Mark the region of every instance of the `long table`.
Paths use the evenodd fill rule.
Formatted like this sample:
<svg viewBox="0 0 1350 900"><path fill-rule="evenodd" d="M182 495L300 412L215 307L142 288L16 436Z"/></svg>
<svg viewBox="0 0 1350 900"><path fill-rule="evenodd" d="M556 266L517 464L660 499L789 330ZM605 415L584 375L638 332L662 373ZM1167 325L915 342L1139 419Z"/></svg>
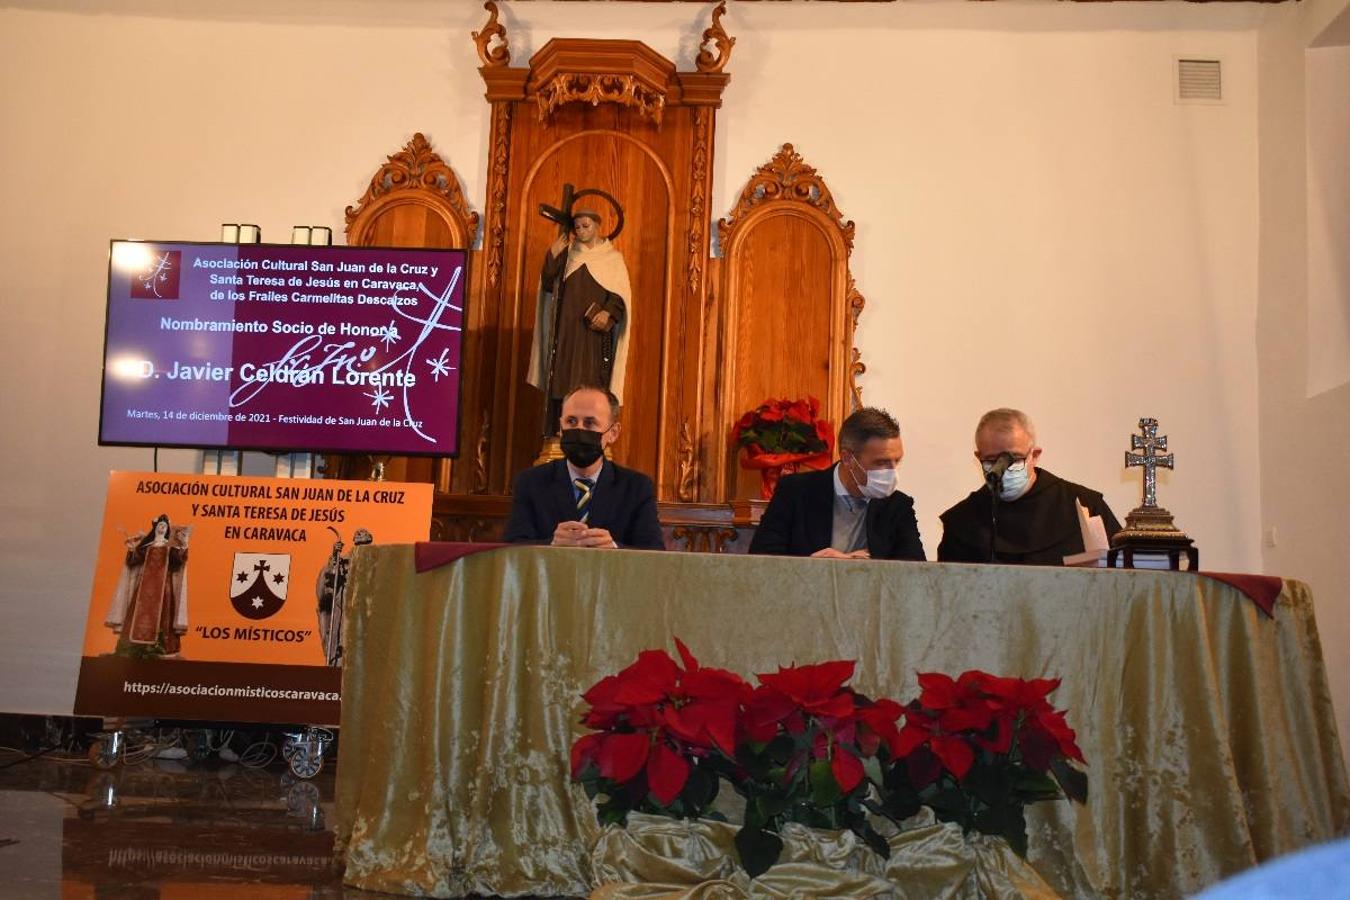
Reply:
<svg viewBox="0 0 1350 900"><path fill-rule="evenodd" d="M1309 592L1299 581L1285 580L1271 617L1228 584L1188 573L769 558L728 555L519 547L482 553L418 574L412 545L359 548L350 572L336 810L347 883L360 888L444 897L486 894L584 895L592 888L589 853L599 831L589 800L569 782L568 747L579 734L580 692L650 648L672 648L679 636L702 662L751 675L784 665L847 658L859 662L853 684L865 693L905 701L917 695L916 672L979 669L1005 675L1063 678L1051 701L1067 711L1089 765L1090 797L1085 805L1040 803L1029 814L1030 862L1065 896L1179 896L1282 853L1350 831L1350 794Z"/></svg>

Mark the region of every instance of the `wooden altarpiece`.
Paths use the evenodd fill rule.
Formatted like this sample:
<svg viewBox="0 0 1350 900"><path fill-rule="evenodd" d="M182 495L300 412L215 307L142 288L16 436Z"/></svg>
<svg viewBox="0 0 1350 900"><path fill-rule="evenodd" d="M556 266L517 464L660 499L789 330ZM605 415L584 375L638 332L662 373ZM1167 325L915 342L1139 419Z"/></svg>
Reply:
<svg viewBox="0 0 1350 900"><path fill-rule="evenodd" d="M481 248L471 255L459 461L390 460L385 477L433 482L437 487L432 534L436 539L487 540L497 538L509 510L511 477L533 463L541 447L543 397L526 382L543 256L559 230L538 211L561 200L564 185L607 192L623 207L624 228L613 240L627 261L634 291L623 431L611 454L615 461L653 475L669 546L680 550L743 550L759 512L757 475L739 469L728 436L735 420L769 396L818 396L835 425L859 402L855 378L862 370L852 339L862 302L848 269L854 224L843 220L824 181L788 144L752 175L730 216L716 225L723 259L711 258L711 186L716 115L730 77L724 70L734 41L721 27L724 4L715 9L692 71L684 71L637 40L551 39L522 67L512 67L504 28L491 1L489 22L474 36L492 115ZM379 168L361 202L347 210L348 243L390 246L471 246L479 218L465 202L455 173L420 134ZM330 474L361 478L370 464L351 458L328 465Z"/></svg>

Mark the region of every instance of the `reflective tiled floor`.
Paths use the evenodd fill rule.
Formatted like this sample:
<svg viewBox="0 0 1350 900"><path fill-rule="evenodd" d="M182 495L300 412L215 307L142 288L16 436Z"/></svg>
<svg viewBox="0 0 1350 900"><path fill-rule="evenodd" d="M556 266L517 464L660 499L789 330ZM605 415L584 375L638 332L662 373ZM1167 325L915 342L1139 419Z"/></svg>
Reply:
<svg viewBox="0 0 1350 900"><path fill-rule="evenodd" d="M217 898L379 898L388 896L342 887L340 869L334 858L332 826L333 773L330 766L311 781L298 781L278 765L261 771L214 760L188 765L181 761L159 760L101 770L86 761L41 758L0 769L0 898L166 898L213 900ZM0 755L0 766L20 758L9 753Z"/></svg>

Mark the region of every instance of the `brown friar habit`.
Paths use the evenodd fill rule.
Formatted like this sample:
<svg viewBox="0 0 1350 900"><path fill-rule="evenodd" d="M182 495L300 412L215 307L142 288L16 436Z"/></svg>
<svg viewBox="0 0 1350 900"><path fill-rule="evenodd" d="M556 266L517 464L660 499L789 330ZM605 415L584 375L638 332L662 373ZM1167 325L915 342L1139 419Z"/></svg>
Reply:
<svg viewBox="0 0 1350 900"><path fill-rule="evenodd" d="M545 390L551 399L560 399L577 385L604 385L622 399L628 335L631 331L630 286L622 254L604 238L588 248L574 242L567 253L547 254L541 273L541 294L530 371L530 383ZM586 314L592 307L609 313L615 325L608 333L595 332L586 324Z"/></svg>
<svg viewBox="0 0 1350 900"><path fill-rule="evenodd" d="M1009 564L1062 565L1064 556L1084 551L1079 521L1074 501L1078 499L1091 515L1101 517L1109 538L1121 527L1100 493L1057 477L1045 469L1037 468L1035 481L1026 494L1014 501L999 503L994 562ZM938 549L938 560L945 562L990 562L992 494L982 487L942 514L943 537Z"/></svg>

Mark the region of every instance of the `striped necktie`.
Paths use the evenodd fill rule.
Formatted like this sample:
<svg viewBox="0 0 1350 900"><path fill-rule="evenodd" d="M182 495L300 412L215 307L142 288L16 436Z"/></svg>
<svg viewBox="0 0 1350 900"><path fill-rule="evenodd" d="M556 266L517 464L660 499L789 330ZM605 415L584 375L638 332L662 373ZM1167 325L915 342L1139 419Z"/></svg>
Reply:
<svg viewBox="0 0 1350 900"><path fill-rule="evenodd" d="M574 479L573 483L578 492L576 503L577 521L587 524L590 511L594 482L590 479L582 477Z"/></svg>

